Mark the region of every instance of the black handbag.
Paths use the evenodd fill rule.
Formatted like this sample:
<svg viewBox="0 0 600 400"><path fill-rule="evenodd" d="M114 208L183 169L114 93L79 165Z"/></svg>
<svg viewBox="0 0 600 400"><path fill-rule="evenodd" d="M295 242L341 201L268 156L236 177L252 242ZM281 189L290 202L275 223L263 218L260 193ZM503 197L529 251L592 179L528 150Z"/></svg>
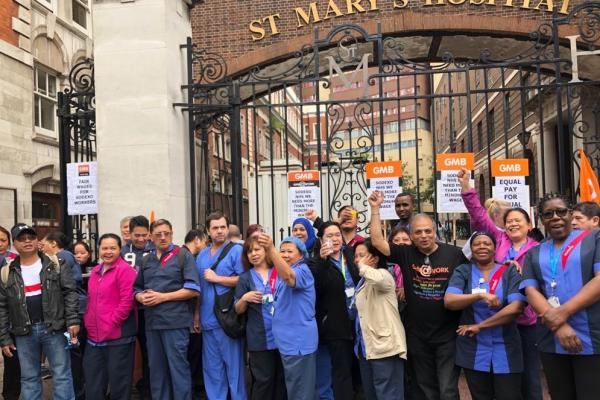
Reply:
<svg viewBox="0 0 600 400"><path fill-rule="evenodd" d="M224 332L230 337L235 339L244 336L246 325L246 315L239 315L235 312L234 305L234 289L231 289L222 294L218 294L215 285L213 285L214 297L215 297L214 306L214 311L216 318ZM220 262L237 243L230 242L225 247L214 264L210 268L214 271Z"/></svg>

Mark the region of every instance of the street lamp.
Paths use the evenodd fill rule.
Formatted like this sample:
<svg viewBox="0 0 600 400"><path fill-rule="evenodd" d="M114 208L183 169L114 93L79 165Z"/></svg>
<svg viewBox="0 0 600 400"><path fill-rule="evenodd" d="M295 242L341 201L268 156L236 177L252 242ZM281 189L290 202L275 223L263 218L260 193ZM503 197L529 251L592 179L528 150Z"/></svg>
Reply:
<svg viewBox="0 0 600 400"><path fill-rule="evenodd" d="M531 132L526 130L524 130L517 135L517 137L520 143L522 144L523 148L525 148L529 142L531 137Z"/></svg>

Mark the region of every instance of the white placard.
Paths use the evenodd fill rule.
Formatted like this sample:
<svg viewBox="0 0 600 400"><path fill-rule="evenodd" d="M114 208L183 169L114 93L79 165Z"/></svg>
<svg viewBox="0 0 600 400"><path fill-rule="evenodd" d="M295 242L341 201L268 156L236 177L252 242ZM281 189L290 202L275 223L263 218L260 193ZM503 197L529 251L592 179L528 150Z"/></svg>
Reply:
<svg viewBox="0 0 600 400"><path fill-rule="evenodd" d="M77 215L98 214L97 179L97 162L86 162L82 163L67 163L67 187L68 215Z"/></svg>
<svg viewBox="0 0 600 400"><path fill-rule="evenodd" d="M496 184L492 188L492 197L498 199L508 201L511 205L511 207L519 207L529 212L530 208L530 195L529 186L525 184L525 177L521 176L515 177L495 177Z"/></svg>
<svg viewBox="0 0 600 400"><path fill-rule="evenodd" d="M467 210L465 206L461 195L462 189L457 177L459 171L445 170L440 172L441 174L441 179L437 180L436 190L437 188L437 212L442 213L467 213ZM471 179L469 184L473 187L475 181Z"/></svg>
<svg viewBox="0 0 600 400"><path fill-rule="evenodd" d="M305 211L312 208L316 211L317 215L321 215L320 173L317 171L301 171L297 172L288 172L288 214L289 224L291 225L296 218L304 217Z"/></svg>
<svg viewBox="0 0 600 400"><path fill-rule="evenodd" d="M380 207L380 216L381 220L394 220L398 219L395 209L395 199L398 194L402 192L402 188L399 183L399 178L389 177L391 178L377 178L369 179L369 188L366 195L370 195L374 191L379 191L383 193L384 197L384 201Z"/></svg>

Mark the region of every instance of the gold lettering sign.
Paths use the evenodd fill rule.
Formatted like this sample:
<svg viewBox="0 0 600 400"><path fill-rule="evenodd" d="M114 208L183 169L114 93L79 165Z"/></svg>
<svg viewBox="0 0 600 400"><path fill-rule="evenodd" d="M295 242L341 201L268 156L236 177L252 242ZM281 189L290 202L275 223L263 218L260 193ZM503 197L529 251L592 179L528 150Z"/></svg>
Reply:
<svg viewBox="0 0 600 400"><path fill-rule="evenodd" d="M295 28L300 29L312 24L317 24L330 19L351 15L369 13L380 12L379 5L385 1L391 2L392 12L407 8L410 0L328 0L326 1L314 1L302 6L295 6L289 11L297 23ZM569 0L420 0L423 7L450 7L464 4L519 8L539 12L552 13L555 9L562 14L568 14ZM280 33L277 21L282 18L280 12L250 21L248 27L253 41L263 40L268 36L273 36Z"/></svg>

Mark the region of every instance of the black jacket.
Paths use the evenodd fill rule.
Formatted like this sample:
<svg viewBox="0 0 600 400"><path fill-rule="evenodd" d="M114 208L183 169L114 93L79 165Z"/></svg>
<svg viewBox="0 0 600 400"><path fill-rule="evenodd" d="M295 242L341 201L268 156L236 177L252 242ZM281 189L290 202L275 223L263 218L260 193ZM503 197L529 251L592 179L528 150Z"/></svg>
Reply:
<svg viewBox="0 0 600 400"><path fill-rule="evenodd" d="M76 283L69 268L63 260L59 259L59 268L57 269L52 261L44 253L39 253L42 263L42 269L40 273L42 288L42 309L44 322L48 324L50 329L54 331L60 331L69 326L80 325L79 310L79 298ZM5 346L13 343L10 333L16 336L28 335L31 331L31 323L28 313L25 297L23 279L21 274L20 257L18 257L11 263L6 285L0 279L0 345Z"/></svg>
<svg viewBox="0 0 600 400"><path fill-rule="evenodd" d="M308 265L315 279L316 299L316 316L320 340L352 340L354 337L354 327L350 319L346 302L345 283L344 278L341 272L334 262L329 259L322 259L317 255L308 261ZM343 253L345 257L349 271L353 280L356 285L360 279L357 268L354 263L354 252L352 248L348 248Z"/></svg>

